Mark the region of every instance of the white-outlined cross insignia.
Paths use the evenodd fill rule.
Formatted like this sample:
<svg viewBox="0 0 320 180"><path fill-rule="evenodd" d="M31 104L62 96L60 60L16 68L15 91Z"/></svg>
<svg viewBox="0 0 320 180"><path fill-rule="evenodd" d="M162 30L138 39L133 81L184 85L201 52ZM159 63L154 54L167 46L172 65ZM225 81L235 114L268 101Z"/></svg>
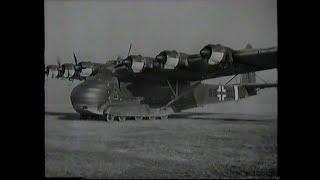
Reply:
<svg viewBox="0 0 320 180"><path fill-rule="evenodd" d="M217 96L219 99L219 101L225 101L223 100L227 97L226 93L226 89L223 87L225 86L219 85L219 88L217 90Z"/></svg>

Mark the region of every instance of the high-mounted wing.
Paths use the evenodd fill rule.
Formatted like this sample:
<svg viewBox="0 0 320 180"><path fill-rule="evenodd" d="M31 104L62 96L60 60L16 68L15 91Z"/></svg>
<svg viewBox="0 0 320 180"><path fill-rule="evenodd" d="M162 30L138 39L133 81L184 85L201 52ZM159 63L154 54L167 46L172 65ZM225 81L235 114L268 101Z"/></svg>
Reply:
<svg viewBox="0 0 320 180"><path fill-rule="evenodd" d="M174 50L167 50L160 52L155 58L138 55L130 55L130 49L127 57L125 59L119 60L105 64L94 63L90 62L78 62L77 58L73 53L75 64L62 64L47 66L45 71L46 75L55 78L60 78L77 79L81 80L94 75L98 72L101 67L105 66L113 72L113 76L117 77L121 81L135 81L139 80L156 81L179 80L184 81L195 81L232 75L271 69L277 67L277 48L252 49L234 50L226 46L209 44L200 50L199 54L189 54L178 52Z"/></svg>
<svg viewBox="0 0 320 180"><path fill-rule="evenodd" d="M251 67L264 69L269 68L276 68L277 66L277 47L271 47L273 48L257 49L252 49L237 51L234 52L233 55L234 58L236 63L237 63Z"/></svg>
<svg viewBox="0 0 320 180"><path fill-rule="evenodd" d="M115 75L124 81L139 80L173 80L194 81L220 77L257 71L271 69L277 67L277 47L260 49L251 49L235 50L218 44L218 45L209 44L200 50L200 54L189 54L178 52L174 50L166 50L159 53L155 58L138 55L131 55L126 58L119 64L115 66L114 73Z"/></svg>
<svg viewBox="0 0 320 180"><path fill-rule="evenodd" d="M208 60L208 64L214 60L215 64L208 67L208 78L214 78L218 77L245 73L258 71L276 68L277 66L277 47L256 49L248 48L241 50L234 50L230 48L219 45L207 45L200 51L201 57ZM219 58L218 54L225 54Z"/></svg>

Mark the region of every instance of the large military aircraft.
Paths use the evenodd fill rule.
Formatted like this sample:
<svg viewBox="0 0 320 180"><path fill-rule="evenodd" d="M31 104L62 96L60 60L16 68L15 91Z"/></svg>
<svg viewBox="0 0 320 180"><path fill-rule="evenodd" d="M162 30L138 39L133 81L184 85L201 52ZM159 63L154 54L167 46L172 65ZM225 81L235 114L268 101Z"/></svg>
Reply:
<svg viewBox="0 0 320 180"><path fill-rule="evenodd" d="M166 119L168 115L182 110L201 106L206 104L219 103L227 101L237 101L242 98L255 95L259 89L278 86L274 83L269 83L263 84L255 82L255 71L277 68L277 47L258 49L253 49L249 46L241 50L235 50L219 44L211 44L207 45L201 49L199 54L188 54L171 50L166 50L161 52L155 57L147 57L139 55L130 55L131 48L131 44L126 58L108 61L104 64L91 62L87 61L79 62L75 54L73 53L75 64L70 63L46 66L45 75L49 78L54 78L83 81L72 90L71 95L71 102L73 107L80 115L81 119L92 117L102 117L107 121L122 121L130 119L138 120L147 119ZM229 85L229 80L227 83L214 85L202 82L202 80L234 75L232 79L240 73L241 79L240 84L235 84Z"/></svg>

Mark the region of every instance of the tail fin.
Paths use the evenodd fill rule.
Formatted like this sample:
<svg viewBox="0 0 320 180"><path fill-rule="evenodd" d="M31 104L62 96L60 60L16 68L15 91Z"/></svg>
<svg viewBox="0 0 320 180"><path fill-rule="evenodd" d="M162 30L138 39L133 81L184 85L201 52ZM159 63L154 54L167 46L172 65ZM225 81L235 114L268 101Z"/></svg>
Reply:
<svg viewBox="0 0 320 180"><path fill-rule="evenodd" d="M240 85L253 84L257 83L256 82L255 72L248 72L250 73L241 74L240 79ZM252 96L257 94L257 92L256 88L252 87L246 87L247 91L249 96Z"/></svg>
<svg viewBox="0 0 320 180"><path fill-rule="evenodd" d="M255 72L248 72L250 73L241 74L240 79L240 84L256 83L256 79Z"/></svg>

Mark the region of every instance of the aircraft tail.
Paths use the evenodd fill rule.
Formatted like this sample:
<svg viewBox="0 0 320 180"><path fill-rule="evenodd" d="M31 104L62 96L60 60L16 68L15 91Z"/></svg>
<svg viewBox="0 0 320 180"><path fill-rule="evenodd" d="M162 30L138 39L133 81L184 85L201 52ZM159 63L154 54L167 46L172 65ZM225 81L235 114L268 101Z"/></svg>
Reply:
<svg viewBox="0 0 320 180"><path fill-rule="evenodd" d="M241 79L242 83L240 84L226 85L201 83L203 82L199 81L187 88L178 96L172 100L168 103L167 103L166 107L171 107L174 112L179 112L185 109L195 108L196 107L200 107L207 104L211 104L220 103L226 101L236 101L243 98L256 95L258 90L265 88L277 87L277 83L255 83L255 73L246 73L248 74L241 75Z"/></svg>
<svg viewBox="0 0 320 180"><path fill-rule="evenodd" d="M240 79L240 84L238 85L245 87L247 91L249 96L256 95L258 90L265 88L277 87L279 85L276 83L256 83L256 76L255 72L251 72L249 73L241 74Z"/></svg>
<svg viewBox="0 0 320 180"><path fill-rule="evenodd" d="M251 72L247 73L241 74L240 79L240 84L243 84L256 83L256 79L255 72ZM251 44L247 44L245 48L246 49L253 49L253 46Z"/></svg>

